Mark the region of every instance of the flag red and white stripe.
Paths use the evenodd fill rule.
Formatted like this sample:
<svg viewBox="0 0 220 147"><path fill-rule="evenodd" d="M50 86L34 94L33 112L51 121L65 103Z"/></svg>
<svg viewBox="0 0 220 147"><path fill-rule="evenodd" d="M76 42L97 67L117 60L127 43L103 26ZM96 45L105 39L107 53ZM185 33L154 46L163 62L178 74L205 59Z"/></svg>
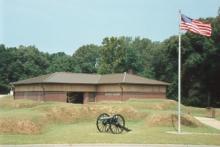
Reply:
<svg viewBox="0 0 220 147"><path fill-rule="evenodd" d="M211 29L211 25L212 24L204 23L198 20L192 19L184 15L181 15L181 20L180 29L183 30L189 31L194 33L206 36L209 36L207 37L211 36L212 28Z"/></svg>

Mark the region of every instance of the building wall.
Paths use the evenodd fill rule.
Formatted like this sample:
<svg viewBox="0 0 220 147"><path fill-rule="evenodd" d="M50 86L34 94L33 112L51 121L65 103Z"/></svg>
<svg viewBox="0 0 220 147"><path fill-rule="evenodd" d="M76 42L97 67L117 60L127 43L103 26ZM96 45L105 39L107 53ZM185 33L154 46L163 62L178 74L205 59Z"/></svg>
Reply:
<svg viewBox="0 0 220 147"><path fill-rule="evenodd" d="M16 92L23 91L34 91L38 92L39 91L43 91L42 85L40 84L29 84L27 85L15 85L14 91Z"/></svg>
<svg viewBox="0 0 220 147"><path fill-rule="evenodd" d="M96 91L97 92L121 92L122 88L121 90L121 85L119 84L109 84L107 85L98 85Z"/></svg>
<svg viewBox="0 0 220 147"><path fill-rule="evenodd" d="M160 98L165 99L166 97L166 86L152 85L145 85L131 84L127 84L119 85L121 84L117 84L113 85L99 85L97 88L96 101L105 101L109 100L118 101L122 101L127 100L133 98L147 99L152 98Z"/></svg>
<svg viewBox="0 0 220 147"><path fill-rule="evenodd" d="M37 100L41 101L39 100L43 100L43 92L41 91L37 91L31 92L27 91L29 92L21 91L22 92L18 91L20 92L15 91L14 94L14 98L17 99L26 99Z"/></svg>
<svg viewBox="0 0 220 147"><path fill-rule="evenodd" d="M94 92L96 91L96 87L95 85L81 84L30 84L26 85L16 85L15 87L15 91L64 91L75 92L73 91L78 92L83 92L85 91L90 92Z"/></svg>
<svg viewBox="0 0 220 147"><path fill-rule="evenodd" d="M95 91L100 92L123 92L121 91L126 92L161 92L165 93L166 91L166 86L154 85L148 85L132 84L110 84L106 85L99 85L97 86L97 90Z"/></svg>
<svg viewBox="0 0 220 147"><path fill-rule="evenodd" d="M105 101L109 100L116 101L124 101L130 99L152 99L156 98L161 99L165 99L166 97L166 93L151 93L135 92L124 92L123 94L121 93L117 93L111 92L113 93L97 93L96 97L96 101Z"/></svg>
<svg viewBox="0 0 220 147"><path fill-rule="evenodd" d="M84 92L84 103L90 102L91 100L94 101L108 101L106 100L123 101L132 98L139 98L143 99L152 98L166 98L166 86L150 85L125 84L121 85L120 84L98 85L97 86L93 85L84 85L62 84L32 84L30 85L16 85L15 88L15 99L19 99L23 98L35 100L50 101L55 101L66 102L67 96L67 92Z"/></svg>
<svg viewBox="0 0 220 147"><path fill-rule="evenodd" d="M66 102L67 100L67 93L65 92L53 92L49 91L51 92L45 92L44 100L47 101L53 101Z"/></svg>
<svg viewBox="0 0 220 147"><path fill-rule="evenodd" d="M53 101L66 102L66 98L67 98L66 92L50 92L34 91L24 91L22 92L18 91L20 92L15 92L14 94L14 98L17 99L28 99L42 101Z"/></svg>
<svg viewBox="0 0 220 147"><path fill-rule="evenodd" d="M98 92L97 94L96 92L96 97L95 98L96 102L101 101L109 101L107 100L116 101L122 101L122 99L123 101L122 96L120 92Z"/></svg>
<svg viewBox="0 0 220 147"><path fill-rule="evenodd" d="M123 85L122 88L123 88L123 92L139 92L144 93L142 92L149 93L165 93L166 91L166 86L154 85L145 85L129 84L130 85L126 84L128 85Z"/></svg>
<svg viewBox="0 0 220 147"><path fill-rule="evenodd" d="M72 84L29 84L27 85L15 85L15 91L14 98L16 99L20 99L24 98L25 99L29 99L43 101L53 101L66 102L67 98L67 92L96 92L96 86L94 85L86 85L80 84L82 85ZM85 95L86 100L85 98L84 102L86 103L88 101L88 97L89 96Z"/></svg>

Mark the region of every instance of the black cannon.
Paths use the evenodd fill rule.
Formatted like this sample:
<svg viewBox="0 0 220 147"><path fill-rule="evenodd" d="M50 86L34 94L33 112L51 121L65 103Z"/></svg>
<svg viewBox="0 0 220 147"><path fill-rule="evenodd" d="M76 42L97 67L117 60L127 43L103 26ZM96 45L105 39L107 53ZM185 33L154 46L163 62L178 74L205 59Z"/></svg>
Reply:
<svg viewBox="0 0 220 147"><path fill-rule="evenodd" d="M123 132L123 130L128 131L126 132L131 131L131 130L125 127L125 121L123 116L119 114L114 114L116 115L111 116L106 113L104 113L100 115L97 118L96 125L99 132L110 132L114 134L119 134Z"/></svg>

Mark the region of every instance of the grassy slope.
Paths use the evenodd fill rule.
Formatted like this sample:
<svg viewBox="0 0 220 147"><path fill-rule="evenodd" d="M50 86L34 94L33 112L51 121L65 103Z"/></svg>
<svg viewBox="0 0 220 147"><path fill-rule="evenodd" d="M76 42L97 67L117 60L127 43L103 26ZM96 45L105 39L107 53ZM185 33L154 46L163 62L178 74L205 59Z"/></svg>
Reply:
<svg viewBox="0 0 220 147"><path fill-rule="evenodd" d="M14 101L9 98L0 99L0 120L10 119L15 120L30 120L32 121L41 127L40 132L28 134L15 133L0 133L0 144L9 144L50 143L166 143L189 144L213 144L220 145L219 139L220 135L212 134L194 134L178 135L165 133L168 131L175 131L175 128L170 125L160 125L152 126L147 123L150 118L154 115L163 116L171 113L175 113L176 107L176 103L172 101L160 100L132 100L122 103L118 102L108 103L103 102L103 103L84 105L74 105L70 104L49 102L45 103L25 100ZM95 123L97 115L102 112L115 113L122 113L125 117L127 126L132 129L132 132L115 135L108 133L99 133L96 128ZM183 130L189 132L216 133L220 133L220 131L206 126L192 127L183 126ZM207 115L206 110L201 108L183 107L183 112L195 115L203 116ZM219 110L217 110L217 114L219 114Z"/></svg>

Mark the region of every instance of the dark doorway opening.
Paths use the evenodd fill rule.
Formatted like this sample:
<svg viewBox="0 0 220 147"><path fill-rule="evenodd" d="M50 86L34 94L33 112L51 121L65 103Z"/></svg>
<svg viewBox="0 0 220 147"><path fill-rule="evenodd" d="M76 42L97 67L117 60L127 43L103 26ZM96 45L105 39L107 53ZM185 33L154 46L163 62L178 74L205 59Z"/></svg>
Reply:
<svg viewBox="0 0 220 147"><path fill-rule="evenodd" d="M82 92L68 92L67 95L67 103L74 103L79 104L83 104L83 99L84 101L83 94Z"/></svg>

